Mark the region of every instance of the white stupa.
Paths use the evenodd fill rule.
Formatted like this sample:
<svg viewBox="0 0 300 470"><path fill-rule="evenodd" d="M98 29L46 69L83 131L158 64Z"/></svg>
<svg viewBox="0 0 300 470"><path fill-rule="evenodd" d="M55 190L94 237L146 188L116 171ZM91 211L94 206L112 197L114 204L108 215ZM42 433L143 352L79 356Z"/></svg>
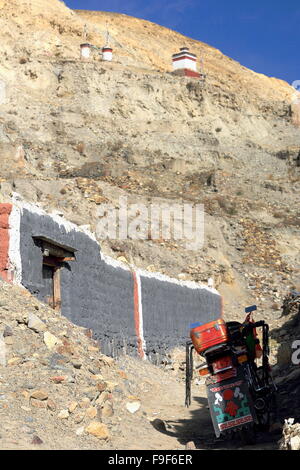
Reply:
<svg viewBox="0 0 300 470"><path fill-rule="evenodd" d="M181 47L179 53L172 54L173 72L178 75L199 78L202 76L197 70L197 56L189 51L189 47Z"/></svg>
<svg viewBox="0 0 300 470"><path fill-rule="evenodd" d="M109 46L104 46L102 49L102 60L105 61L112 61L112 53L113 49Z"/></svg>
<svg viewBox="0 0 300 470"><path fill-rule="evenodd" d="M92 45L88 43L84 43L80 45L80 56L82 60L86 60L90 59L92 49Z"/></svg>

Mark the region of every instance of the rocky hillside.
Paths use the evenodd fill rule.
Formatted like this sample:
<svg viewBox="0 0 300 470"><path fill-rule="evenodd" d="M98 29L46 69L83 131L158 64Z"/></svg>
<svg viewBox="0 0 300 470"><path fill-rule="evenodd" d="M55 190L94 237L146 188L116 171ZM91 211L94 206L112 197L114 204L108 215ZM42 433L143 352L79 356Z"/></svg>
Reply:
<svg viewBox="0 0 300 470"><path fill-rule="evenodd" d="M0 72L1 87L5 92L0 111L1 200L8 200L15 191L29 201L41 203L47 210L57 210L78 224L90 224L95 231L99 204L106 202L118 204L120 195L127 196L129 202L170 201L204 203L206 214L204 249L196 251L177 240L163 240L103 242L103 250L112 256L131 259L137 265L150 270L159 270L172 276L206 282L211 276L224 296L225 308L230 316L239 315L245 303L256 301L266 316L272 317L280 305L280 297L291 287L299 287L299 161L300 141L297 108L292 102L294 89L283 81L254 73L210 46L149 22L114 13L73 11L57 0L0 0L1 67ZM171 55L184 45L204 59L207 78L204 84L196 80L171 75ZM96 53L90 62L82 62L79 58L79 44L86 40L98 46L103 46L107 27L114 52L114 62L102 63Z"/></svg>

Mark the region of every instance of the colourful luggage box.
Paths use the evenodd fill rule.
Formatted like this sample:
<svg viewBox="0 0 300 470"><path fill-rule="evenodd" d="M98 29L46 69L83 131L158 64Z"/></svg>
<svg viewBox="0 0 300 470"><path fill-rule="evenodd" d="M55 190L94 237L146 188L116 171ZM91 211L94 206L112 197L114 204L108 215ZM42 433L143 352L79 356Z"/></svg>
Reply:
<svg viewBox="0 0 300 470"><path fill-rule="evenodd" d="M190 333L191 339L196 350L199 354L210 348L219 344L224 343L228 341L228 333L226 324L223 319L219 319L196 327L191 329Z"/></svg>

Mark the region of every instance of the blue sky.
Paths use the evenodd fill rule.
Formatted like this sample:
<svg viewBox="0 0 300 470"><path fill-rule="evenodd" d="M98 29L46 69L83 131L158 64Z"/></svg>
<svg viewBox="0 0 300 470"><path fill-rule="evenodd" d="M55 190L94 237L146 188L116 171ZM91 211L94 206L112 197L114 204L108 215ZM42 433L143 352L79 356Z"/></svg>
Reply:
<svg viewBox="0 0 300 470"><path fill-rule="evenodd" d="M300 80L300 0L254 0L250 1L236 0L112 0L106 2L102 0L64 0L68 7L80 9L118 12L145 19L170 28L190 37L207 43L219 49L225 54L238 61L243 65L261 73L283 79L291 83L296 80Z"/></svg>

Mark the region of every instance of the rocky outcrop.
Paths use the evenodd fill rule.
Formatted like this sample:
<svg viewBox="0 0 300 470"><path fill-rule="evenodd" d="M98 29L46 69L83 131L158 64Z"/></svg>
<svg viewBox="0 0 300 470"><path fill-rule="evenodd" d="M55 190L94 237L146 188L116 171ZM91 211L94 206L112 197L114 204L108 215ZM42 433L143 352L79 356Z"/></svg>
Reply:
<svg viewBox="0 0 300 470"><path fill-rule="evenodd" d="M300 450L300 424L293 424L294 422L294 418L290 418L286 420L283 429L283 434L282 438L279 443L281 451L282 450Z"/></svg>

